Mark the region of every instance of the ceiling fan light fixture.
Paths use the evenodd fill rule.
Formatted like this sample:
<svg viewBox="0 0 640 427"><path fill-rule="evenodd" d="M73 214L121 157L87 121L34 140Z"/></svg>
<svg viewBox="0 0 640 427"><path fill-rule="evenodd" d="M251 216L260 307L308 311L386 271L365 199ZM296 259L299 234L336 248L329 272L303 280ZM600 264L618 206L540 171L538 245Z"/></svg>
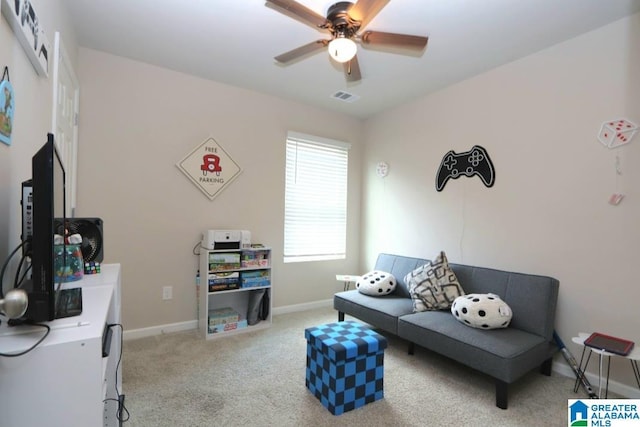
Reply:
<svg viewBox="0 0 640 427"><path fill-rule="evenodd" d="M328 50L331 58L340 63L344 63L349 61L356 55L357 49L357 45L352 39L348 38L343 35L339 35L328 43Z"/></svg>

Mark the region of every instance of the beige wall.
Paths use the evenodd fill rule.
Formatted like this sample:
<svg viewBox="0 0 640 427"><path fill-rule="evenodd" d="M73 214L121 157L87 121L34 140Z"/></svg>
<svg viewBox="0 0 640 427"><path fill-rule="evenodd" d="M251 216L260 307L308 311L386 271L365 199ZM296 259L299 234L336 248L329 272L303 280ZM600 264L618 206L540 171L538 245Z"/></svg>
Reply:
<svg viewBox="0 0 640 427"><path fill-rule="evenodd" d="M52 113L53 80L51 70L48 77L39 77L3 15L0 20L0 73L6 65L9 69L10 81L15 93L15 112L11 147L0 142L0 260L4 261L10 252L19 244L22 224L20 201L21 197L21 182L31 178L31 157L46 141L46 134L51 131ZM68 19L58 0L32 0L40 21L40 25L44 28L51 44L52 49L49 55L50 68L52 71L54 34L59 31L73 61L76 48L75 33L68 23ZM9 277L13 278L13 274L6 273L5 289L9 289L10 285ZM17 266L18 256L12 259L11 267Z"/></svg>
<svg viewBox="0 0 640 427"><path fill-rule="evenodd" d="M561 281L556 323L558 332L567 342L578 333L595 330L628 338L640 343L638 308L640 293L635 265L640 243L640 135L626 146L611 150L596 140L602 121L625 117L640 124L640 15L633 16L471 79L413 103L379 115L366 123L366 148L363 159L363 202L362 253L364 269L371 266L380 250L432 259L442 249L452 262L554 276ZM495 186L486 189L478 177L450 180L441 193L435 190L435 175L446 151L465 152L476 144L486 147L496 169ZM613 374L630 386L634 385L628 363L618 362ZM389 177L382 179L375 177L375 164L382 159L390 164ZM607 203L610 194L620 191L627 196L617 208ZM616 175L616 156L619 160L623 175ZM571 350L579 356L579 349L571 343Z"/></svg>
<svg viewBox="0 0 640 427"><path fill-rule="evenodd" d="M363 130L361 121L310 107L87 49L79 52L81 96L78 202L77 216L97 216L104 219L105 237L105 262L121 262L123 270L123 319L126 330L190 321L196 318L195 277L198 259L191 251L199 243L203 229L248 229L253 240L273 247L273 304L279 307L330 299L340 284L335 281L335 273L357 271L360 191L360 141ZM349 234L347 242L350 256L345 260L331 262L282 264L285 139L289 130L351 142L348 217ZM176 163L211 135L243 169L242 173L211 202L177 167ZM163 286L173 286L173 299L167 302L161 299Z"/></svg>

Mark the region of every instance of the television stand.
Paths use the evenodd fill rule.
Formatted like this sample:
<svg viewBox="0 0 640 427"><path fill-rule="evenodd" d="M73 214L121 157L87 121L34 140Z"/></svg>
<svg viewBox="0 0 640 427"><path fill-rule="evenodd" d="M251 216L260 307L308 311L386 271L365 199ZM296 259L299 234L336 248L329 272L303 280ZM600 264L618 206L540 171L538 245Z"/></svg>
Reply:
<svg viewBox="0 0 640 427"><path fill-rule="evenodd" d="M121 313L120 264L103 264L100 274L85 276L81 281L73 282L73 287L82 287L83 309L79 316L62 318L44 323L50 327L49 335L31 351L19 357L0 357L0 407L1 425L8 427L33 426L69 427L105 426L114 427L120 425L117 417L122 394L122 362L120 367L122 327L112 327L112 338L108 357L103 357L103 336L106 324L121 324ZM25 325L10 327L4 321L0 326L0 348L2 353L18 353L30 347L43 336L43 327Z"/></svg>

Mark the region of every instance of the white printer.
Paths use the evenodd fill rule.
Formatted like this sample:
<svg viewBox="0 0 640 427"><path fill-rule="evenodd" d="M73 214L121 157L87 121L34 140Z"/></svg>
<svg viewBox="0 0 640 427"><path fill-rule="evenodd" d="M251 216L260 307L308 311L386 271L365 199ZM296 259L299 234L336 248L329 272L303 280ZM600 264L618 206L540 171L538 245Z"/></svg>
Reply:
<svg viewBox="0 0 640 427"><path fill-rule="evenodd" d="M208 250L221 250L242 249L251 247L251 235L250 231L244 230L208 230L203 233L202 246Z"/></svg>

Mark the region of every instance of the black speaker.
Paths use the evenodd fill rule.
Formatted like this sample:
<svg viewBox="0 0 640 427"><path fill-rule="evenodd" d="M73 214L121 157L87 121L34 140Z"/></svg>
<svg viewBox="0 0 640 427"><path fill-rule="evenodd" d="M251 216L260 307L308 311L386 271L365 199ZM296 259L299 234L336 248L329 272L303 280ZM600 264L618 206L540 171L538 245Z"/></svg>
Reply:
<svg viewBox="0 0 640 427"><path fill-rule="evenodd" d="M57 234L64 235L80 234L82 238L81 248L83 256L85 262L102 262L104 257L103 222L101 218L68 218L63 228L61 222L56 222L56 230Z"/></svg>

